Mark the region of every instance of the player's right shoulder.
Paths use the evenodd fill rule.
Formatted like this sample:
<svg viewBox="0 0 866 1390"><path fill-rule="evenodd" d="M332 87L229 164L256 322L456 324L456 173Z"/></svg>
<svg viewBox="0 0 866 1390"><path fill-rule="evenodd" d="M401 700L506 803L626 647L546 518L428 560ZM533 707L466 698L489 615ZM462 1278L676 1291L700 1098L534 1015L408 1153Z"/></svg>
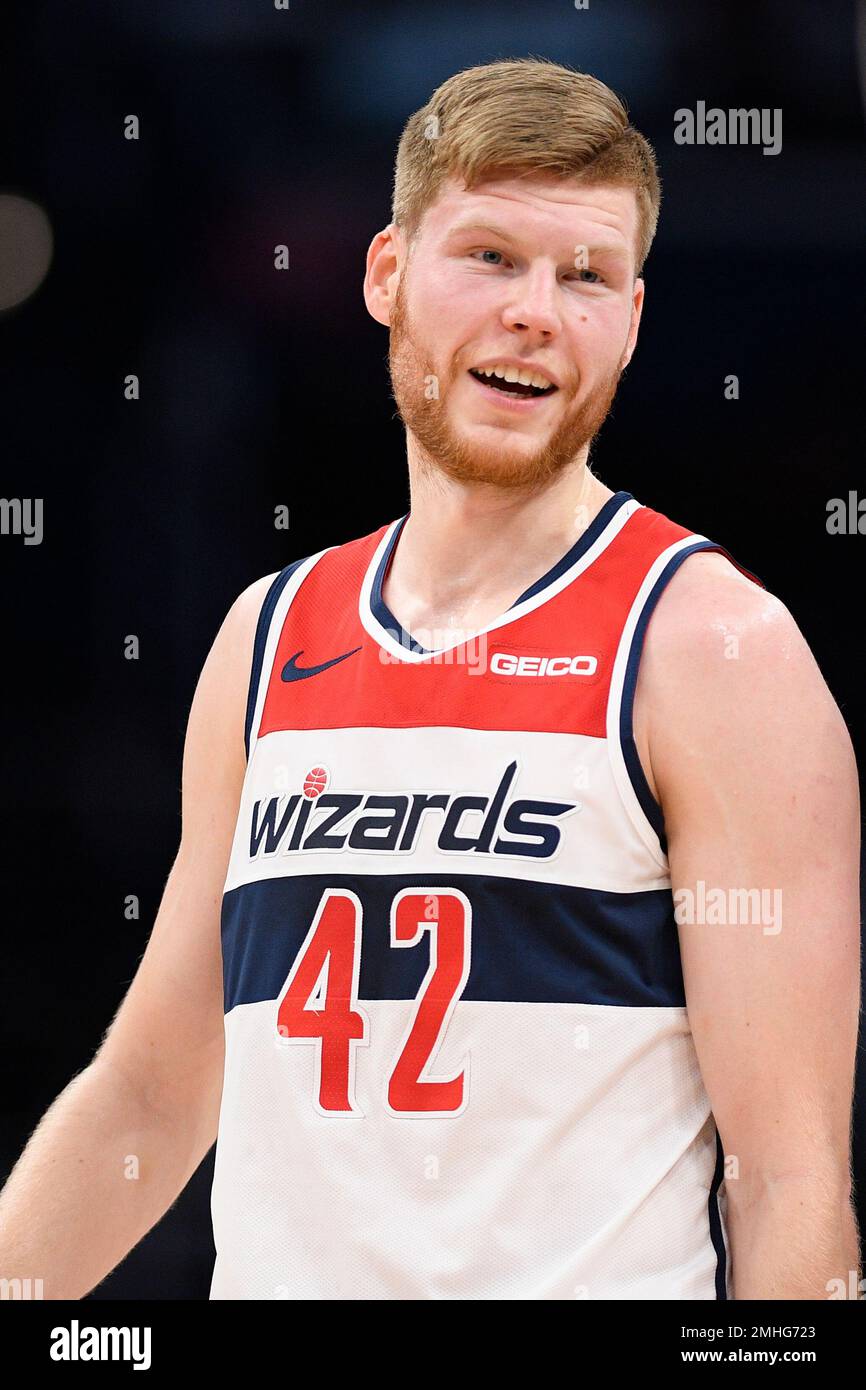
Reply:
<svg viewBox="0 0 866 1390"><path fill-rule="evenodd" d="M208 676L213 686L234 686L248 677L258 623L268 594L279 574L275 573L257 579L238 594L227 611L213 642L202 672L203 677Z"/></svg>
<svg viewBox="0 0 866 1390"><path fill-rule="evenodd" d="M248 659L251 660L258 624L268 596L282 572L278 571L259 578L249 585L236 597L227 614L223 624L226 634L226 639L233 647L238 660L247 663L247 674L249 669Z"/></svg>
<svg viewBox="0 0 866 1390"><path fill-rule="evenodd" d="M227 760L239 775L245 763L244 732L247 697L258 623L268 595L280 572L261 577L240 592L227 610L201 669L191 706L185 752L185 772L200 761Z"/></svg>

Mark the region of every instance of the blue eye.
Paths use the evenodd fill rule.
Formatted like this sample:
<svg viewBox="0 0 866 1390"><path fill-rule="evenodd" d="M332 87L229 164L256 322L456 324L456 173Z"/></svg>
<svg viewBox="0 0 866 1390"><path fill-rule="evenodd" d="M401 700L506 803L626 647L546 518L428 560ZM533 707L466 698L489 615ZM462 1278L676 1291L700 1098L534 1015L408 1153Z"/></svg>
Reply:
<svg viewBox="0 0 866 1390"><path fill-rule="evenodd" d="M601 278L598 272L587 268L582 268L577 271L578 276L592 276L597 277L593 280L582 280L581 283L586 283L590 284L601 283Z"/></svg>
<svg viewBox="0 0 866 1390"><path fill-rule="evenodd" d="M502 259L502 253L491 249L486 249L480 252L481 256L487 264L499 264ZM487 259L491 257L498 257L499 261Z"/></svg>

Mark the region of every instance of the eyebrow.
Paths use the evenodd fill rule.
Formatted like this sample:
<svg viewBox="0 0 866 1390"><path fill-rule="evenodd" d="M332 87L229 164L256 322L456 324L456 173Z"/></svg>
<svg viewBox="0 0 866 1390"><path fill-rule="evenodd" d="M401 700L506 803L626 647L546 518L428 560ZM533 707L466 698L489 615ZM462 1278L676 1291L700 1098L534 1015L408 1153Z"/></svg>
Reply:
<svg viewBox="0 0 866 1390"><path fill-rule="evenodd" d="M505 240L513 240L513 234L493 224L481 223L459 223L449 229L448 235L450 236L473 231L486 232Z"/></svg>
<svg viewBox="0 0 866 1390"><path fill-rule="evenodd" d="M495 224L471 222L472 223L458 223L450 229L447 234L448 238L471 232L483 232L499 238L505 241L514 242L516 238L513 232L509 232ZM588 255L593 256L605 254L625 258L627 254L626 248L619 243L601 242L587 246Z"/></svg>

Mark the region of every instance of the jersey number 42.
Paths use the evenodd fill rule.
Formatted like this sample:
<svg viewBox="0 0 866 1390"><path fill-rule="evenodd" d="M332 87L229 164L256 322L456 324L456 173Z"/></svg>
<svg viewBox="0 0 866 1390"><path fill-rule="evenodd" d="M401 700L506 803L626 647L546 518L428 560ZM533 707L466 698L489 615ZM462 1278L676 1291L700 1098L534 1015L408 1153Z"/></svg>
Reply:
<svg viewBox="0 0 866 1390"><path fill-rule="evenodd" d="M282 1043L314 1044L317 1052L315 1109L326 1116L361 1115L355 1096L355 1056L357 1047L369 1041L370 1022L358 999L363 910L358 897L348 889L326 889L311 926L289 974L277 1007L277 1032ZM455 1116L466 1106L468 1061L464 1060L458 1073L446 1079L429 1075L455 1006L465 987L470 971L471 906L464 894L455 888L406 888L391 900L390 943L393 948L413 948L430 932L430 962L405 1033L387 1076L386 1106L395 1116Z"/></svg>

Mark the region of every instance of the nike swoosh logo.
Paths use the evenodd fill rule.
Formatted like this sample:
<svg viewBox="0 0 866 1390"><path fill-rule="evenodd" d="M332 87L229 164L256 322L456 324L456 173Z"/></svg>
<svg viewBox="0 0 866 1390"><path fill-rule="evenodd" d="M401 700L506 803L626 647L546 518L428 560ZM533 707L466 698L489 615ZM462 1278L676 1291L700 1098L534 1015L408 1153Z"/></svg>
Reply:
<svg viewBox="0 0 866 1390"><path fill-rule="evenodd" d="M303 653L303 648L289 658L282 670L282 681L289 682L305 679L319 674L360 651L360 647L334 658L321 664L304 668L296 666L297 660Z"/></svg>

